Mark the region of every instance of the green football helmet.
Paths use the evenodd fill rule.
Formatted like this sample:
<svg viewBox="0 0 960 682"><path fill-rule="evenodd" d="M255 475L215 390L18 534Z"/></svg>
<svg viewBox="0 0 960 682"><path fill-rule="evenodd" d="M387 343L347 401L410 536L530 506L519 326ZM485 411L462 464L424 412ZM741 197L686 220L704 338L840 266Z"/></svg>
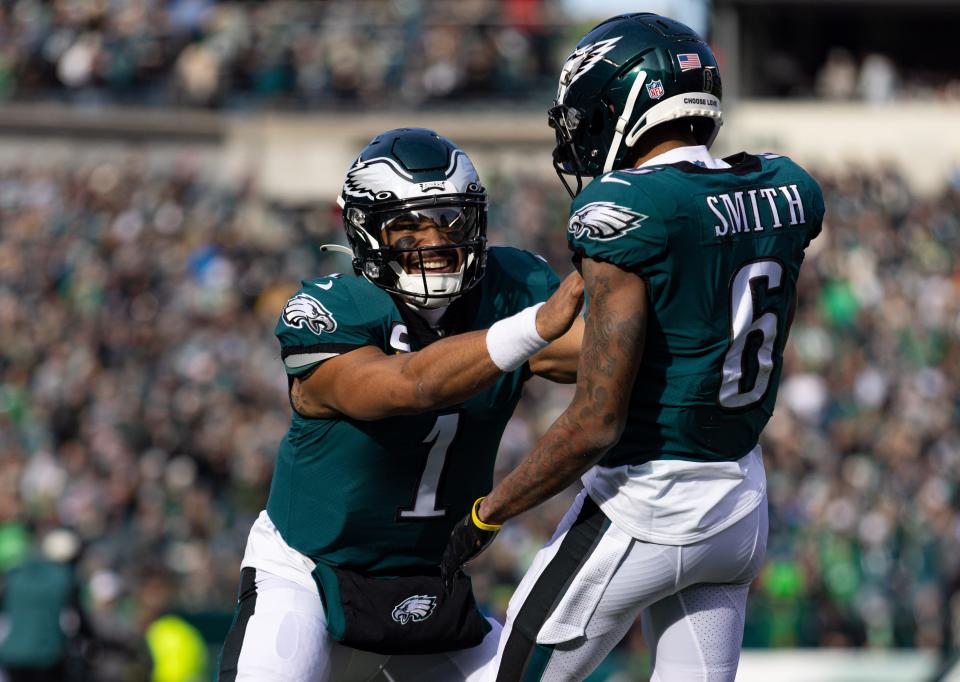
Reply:
<svg viewBox="0 0 960 682"><path fill-rule="evenodd" d="M343 210L344 226L350 249L327 245L323 249L349 252L355 272L379 287L421 308L434 308L446 305L477 284L485 273L486 257L487 196L473 165L463 150L430 129L404 128L385 132L375 137L360 153L347 172L338 202ZM423 223L435 226L449 243L422 247L414 237L390 238L399 234L414 235Z"/></svg>
<svg viewBox="0 0 960 682"><path fill-rule="evenodd" d="M658 124L689 117L692 131L698 142L710 147L722 123L721 101L722 91L718 66L711 49L694 31L682 23L651 13L634 13L614 17L598 25L583 38L563 65L556 99L548 114L549 125L555 130L557 143L554 153L554 165L562 182L573 197L581 190L583 176L591 177L632 165L632 149L644 134ZM570 187L565 175L576 176L576 191Z"/></svg>

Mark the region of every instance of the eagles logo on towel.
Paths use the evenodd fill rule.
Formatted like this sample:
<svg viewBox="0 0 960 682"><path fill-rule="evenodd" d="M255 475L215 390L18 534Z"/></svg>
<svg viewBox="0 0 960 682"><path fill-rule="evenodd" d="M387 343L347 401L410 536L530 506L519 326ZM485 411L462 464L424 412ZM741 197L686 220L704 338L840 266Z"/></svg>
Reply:
<svg viewBox="0 0 960 682"><path fill-rule="evenodd" d="M437 599L435 596L423 595L412 595L395 606L392 612L392 617L395 622L405 625L409 622L419 622L428 618L433 612L435 608Z"/></svg>
<svg viewBox="0 0 960 682"><path fill-rule="evenodd" d="M315 334L319 335L323 332L331 333L337 329L337 324L331 313L316 299L304 293L299 293L288 301L283 311L282 318L285 324L291 327L298 328L306 327Z"/></svg>
<svg viewBox="0 0 960 682"><path fill-rule="evenodd" d="M609 241L620 237L627 232L640 225L648 216L637 213L627 208L608 201L588 203L569 217L568 230L577 240L584 237L600 241Z"/></svg>

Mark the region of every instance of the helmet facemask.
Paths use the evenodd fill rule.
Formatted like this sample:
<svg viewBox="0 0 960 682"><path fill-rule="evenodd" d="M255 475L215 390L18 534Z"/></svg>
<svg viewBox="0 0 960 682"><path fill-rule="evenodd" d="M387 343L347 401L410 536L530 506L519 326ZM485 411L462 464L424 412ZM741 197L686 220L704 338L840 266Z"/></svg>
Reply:
<svg viewBox="0 0 960 682"><path fill-rule="evenodd" d="M344 224L356 273L387 292L401 297L408 303L419 308L437 308L447 305L477 284L485 272L487 201L486 192L472 163L463 150L430 129L402 128L378 134L360 154L347 172L338 202L343 209ZM348 250L328 245L329 250Z"/></svg>
<svg viewBox="0 0 960 682"><path fill-rule="evenodd" d="M369 212L352 206L345 215L348 235L355 254L355 267L369 280L386 291L398 295L412 305L427 309L445 306L470 289L479 281L485 268L486 224L486 196L468 197L463 195L437 196L427 199L384 204Z"/></svg>
<svg viewBox="0 0 960 682"><path fill-rule="evenodd" d="M566 104L559 103L548 110L548 124L554 129L556 137L556 145L553 151L553 163L558 176L571 197L575 197L582 189L584 176L593 177L599 173L598 160L599 150L609 147L613 135L612 131L616 123L613 104L608 101L606 97L600 97L588 111ZM576 179L576 190L572 188L566 179L569 174Z"/></svg>
<svg viewBox="0 0 960 682"><path fill-rule="evenodd" d="M586 174L586 170L578 155L577 147L574 141L576 131L583 119L582 113L578 109L562 104L557 104L548 110L548 125L555 130L556 144L552 154L554 168L565 188L573 199L579 193L583 187L582 176ZM576 190L572 189L565 176L572 175L576 178Z"/></svg>

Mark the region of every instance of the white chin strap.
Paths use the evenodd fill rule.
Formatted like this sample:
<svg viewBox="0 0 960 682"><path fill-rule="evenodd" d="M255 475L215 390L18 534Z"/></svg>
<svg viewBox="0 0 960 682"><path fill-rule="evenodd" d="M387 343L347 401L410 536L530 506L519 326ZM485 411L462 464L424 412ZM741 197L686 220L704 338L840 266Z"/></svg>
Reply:
<svg viewBox="0 0 960 682"><path fill-rule="evenodd" d="M619 151L626 130L626 126L632 114L643 84L647 77L646 71L639 71L632 85L625 103L624 109L617 121L615 128L615 133L603 167L603 172L606 173L612 171L614 161Z"/></svg>
<svg viewBox="0 0 960 682"><path fill-rule="evenodd" d="M447 306L459 296L462 288L464 272L474 255L470 254L467 258L467 262L456 272L450 273L428 273L424 274L416 273L406 273L397 262L390 262L389 267L398 275L397 288L406 292L400 296L413 305L420 308L431 309ZM426 292L424 288L424 277L426 281Z"/></svg>

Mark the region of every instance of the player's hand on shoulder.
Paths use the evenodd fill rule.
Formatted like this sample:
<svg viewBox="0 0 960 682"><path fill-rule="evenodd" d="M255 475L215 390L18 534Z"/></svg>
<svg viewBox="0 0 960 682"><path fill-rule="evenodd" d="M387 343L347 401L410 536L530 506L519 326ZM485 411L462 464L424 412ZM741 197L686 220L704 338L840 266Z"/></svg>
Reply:
<svg viewBox="0 0 960 682"><path fill-rule="evenodd" d="M579 273L573 272L562 281L557 289L539 310L536 319L537 332L545 341L552 341L563 335L570 327L579 313L583 303L583 281Z"/></svg>
<svg viewBox="0 0 960 682"><path fill-rule="evenodd" d="M458 522L451 533L441 561L441 575L445 588L448 592L452 591L458 573L464 564L476 557L493 541L500 529L499 525L485 524L476 516L482 497L474 502L470 512Z"/></svg>

